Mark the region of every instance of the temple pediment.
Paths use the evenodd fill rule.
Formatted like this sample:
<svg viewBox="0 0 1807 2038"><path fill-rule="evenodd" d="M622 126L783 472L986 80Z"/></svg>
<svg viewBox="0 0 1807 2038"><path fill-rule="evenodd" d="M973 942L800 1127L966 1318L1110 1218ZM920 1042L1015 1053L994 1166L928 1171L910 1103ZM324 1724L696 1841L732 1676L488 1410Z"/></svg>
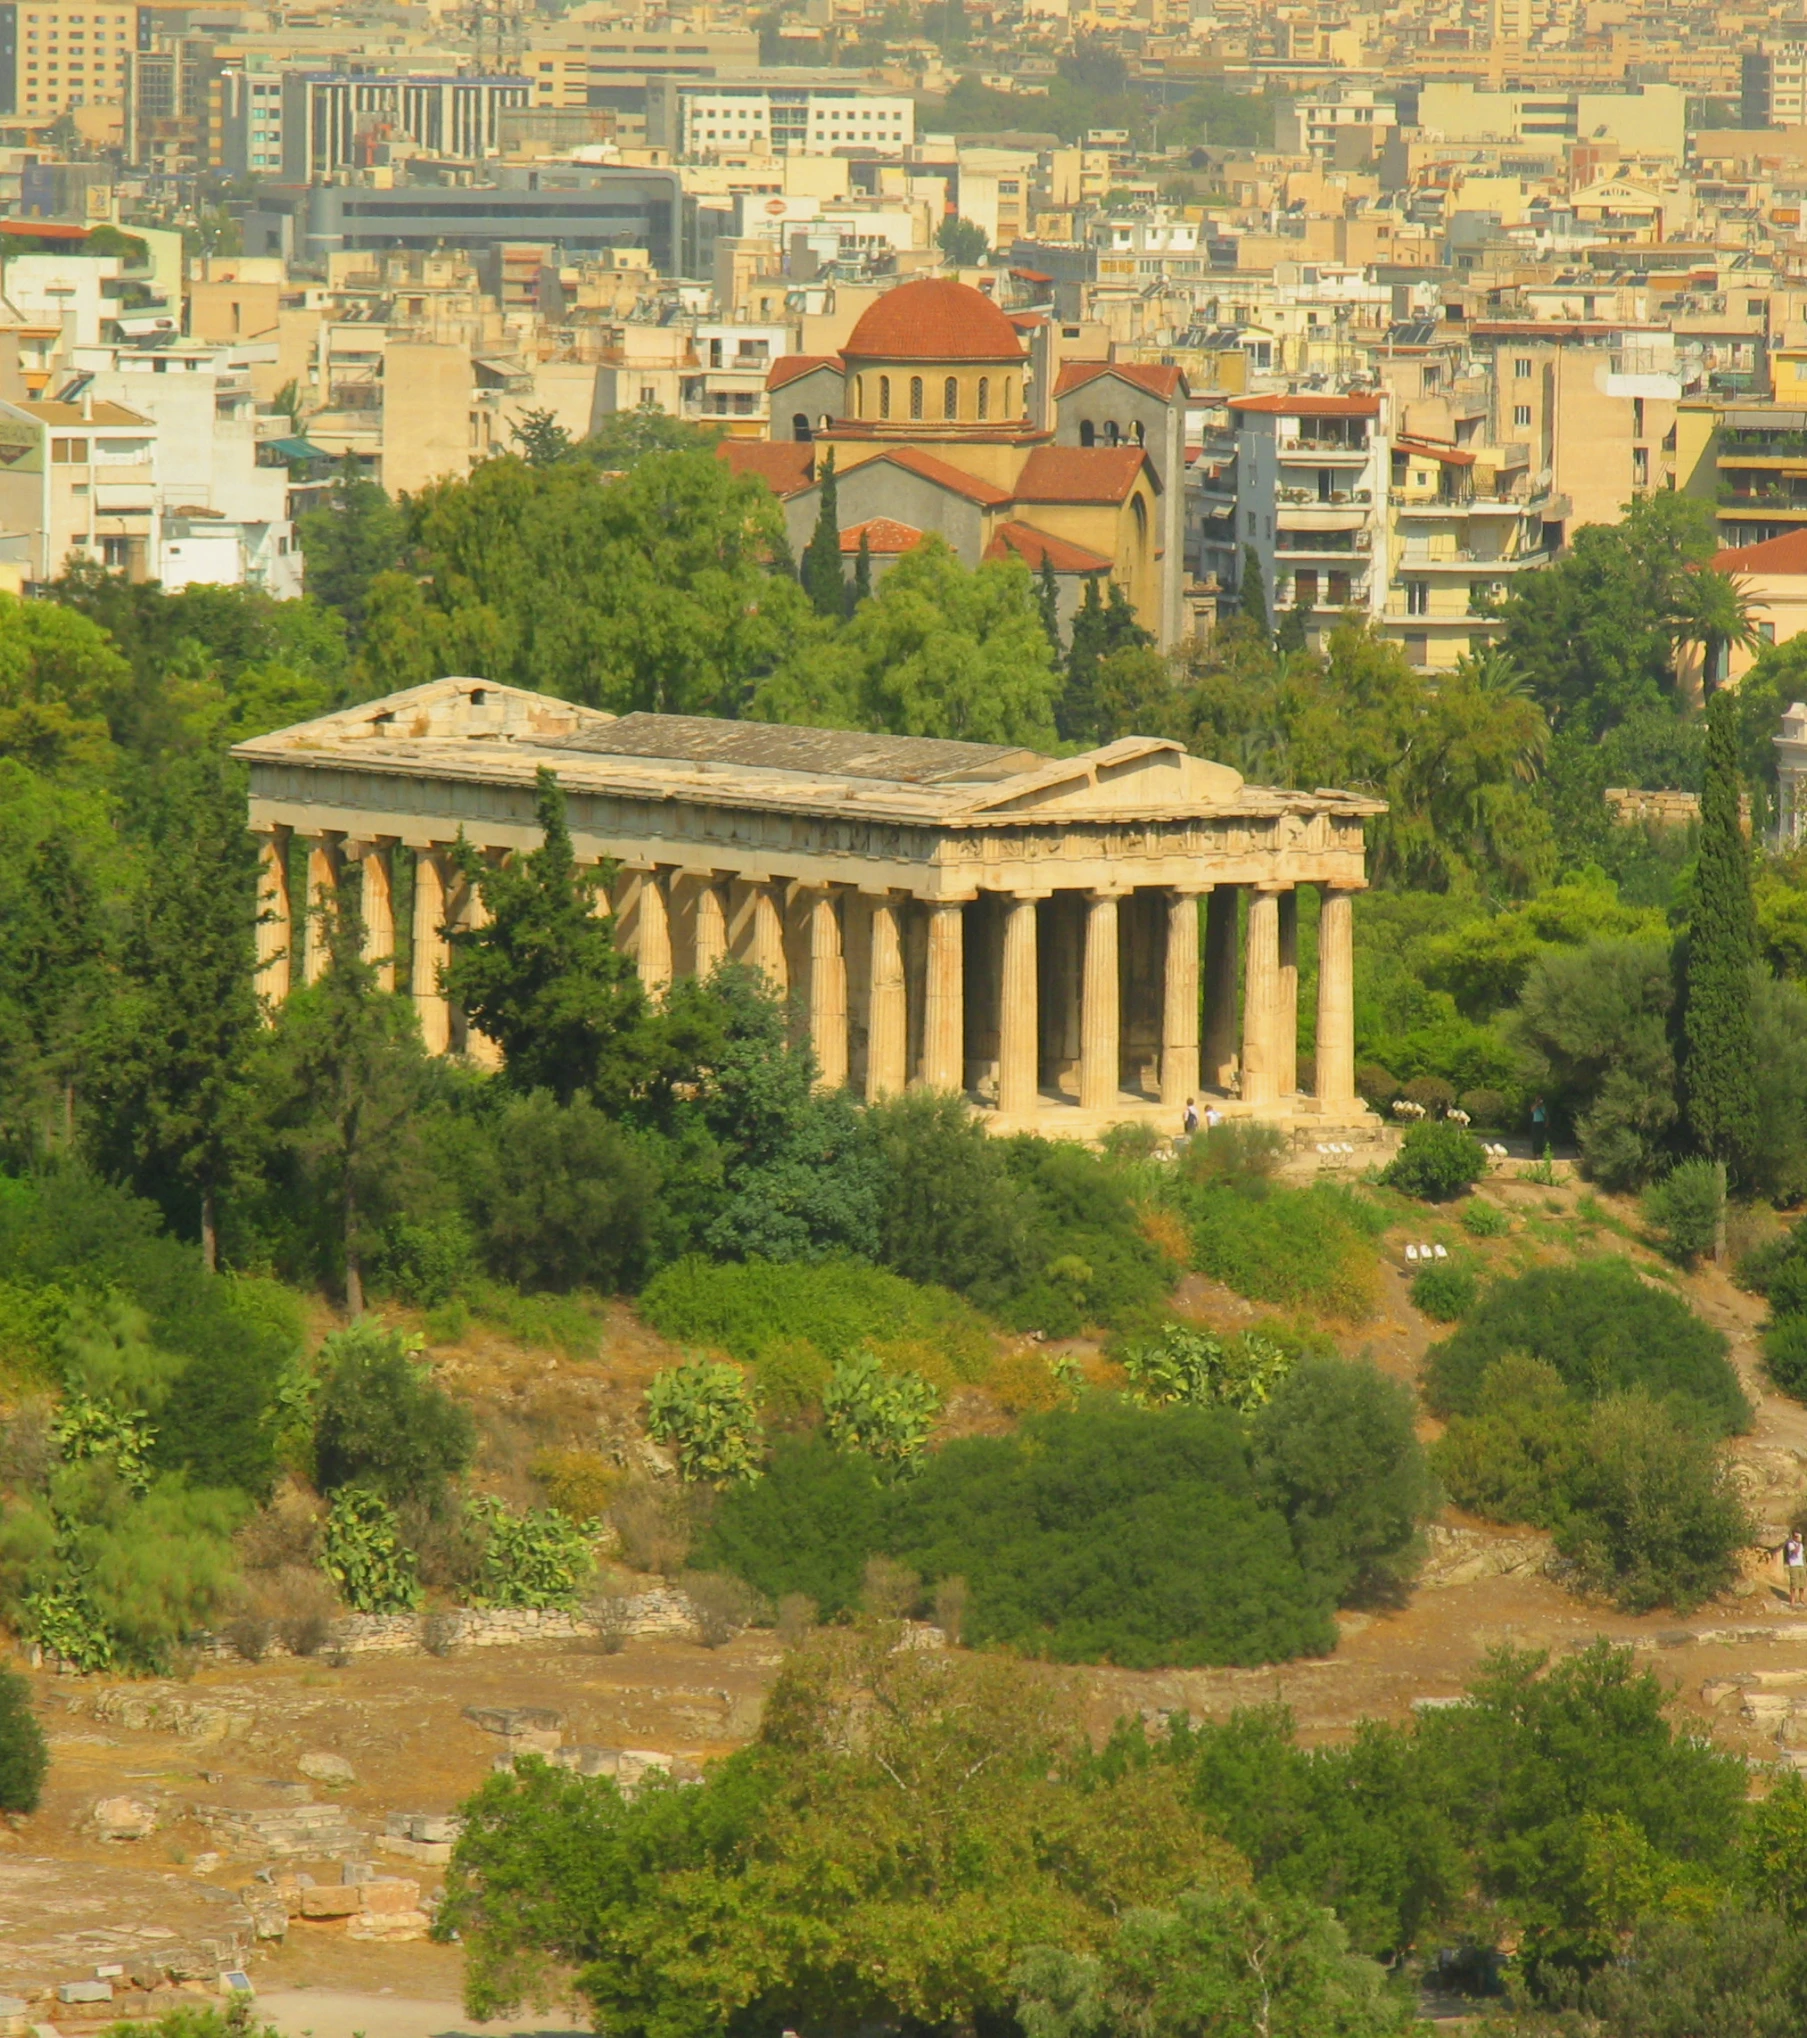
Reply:
<svg viewBox="0 0 1807 2038"><path fill-rule="evenodd" d="M1145 813L1234 805L1245 783L1232 767L1188 755L1179 743L1164 739L1130 737L1011 780L991 796L972 802L968 811L976 815L1029 814L1052 819L1120 812Z"/></svg>

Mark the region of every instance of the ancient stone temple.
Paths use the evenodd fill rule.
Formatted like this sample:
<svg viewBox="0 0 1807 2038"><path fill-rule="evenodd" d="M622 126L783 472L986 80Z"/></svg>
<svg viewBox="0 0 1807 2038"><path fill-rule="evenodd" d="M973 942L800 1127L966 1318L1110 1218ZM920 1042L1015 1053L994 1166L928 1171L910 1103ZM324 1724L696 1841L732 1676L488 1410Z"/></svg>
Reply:
<svg viewBox="0 0 1807 2038"><path fill-rule="evenodd" d="M447 932L481 911L448 852L459 836L497 861L538 846L533 784L542 766L558 774L578 857L615 867L605 905L650 988L732 958L764 971L813 1045L825 1079L877 1099L913 1084L966 1092L1004 1127L1090 1133L1117 1119L1175 1117L1188 1097L1218 1093L1233 1109L1343 1123L1362 1116L1353 1088L1352 896L1364 883L1363 822L1380 804L1346 792L1260 788L1166 740L1130 737L1065 760L1002 746L646 714L618 717L474 678L447 678L247 742L234 753L250 765L250 823L265 845L260 988L274 1001L322 961L302 904L357 865L370 956L394 984L399 951L430 1048L491 1054L440 990ZM1297 902L1301 886L1320 888L1313 1083L1299 1088Z"/></svg>

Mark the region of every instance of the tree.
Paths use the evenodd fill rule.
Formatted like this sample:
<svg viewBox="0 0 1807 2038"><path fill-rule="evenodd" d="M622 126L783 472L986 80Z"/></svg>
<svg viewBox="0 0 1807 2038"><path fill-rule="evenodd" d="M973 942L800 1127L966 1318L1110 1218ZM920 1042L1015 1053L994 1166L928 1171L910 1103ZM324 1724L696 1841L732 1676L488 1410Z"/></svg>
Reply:
<svg viewBox="0 0 1807 2038"><path fill-rule="evenodd" d="M37 1809L50 1760L45 1738L32 1709L30 1685L18 1672L0 1672L0 1810L10 1815L29 1814Z"/></svg>
<svg viewBox="0 0 1807 2038"><path fill-rule="evenodd" d="M1258 553L1253 545L1245 545L1238 601L1239 613L1266 638L1270 631L1269 610L1265 580Z"/></svg>
<svg viewBox="0 0 1807 2038"><path fill-rule="evenodd" d="M1677 646L1697 645L1701 653L1703 690L1710 695L1728 680L1727 657L1733 648L1750 650L1762 642L1748 582L1710 567L1702 566L1683 576L1678 590L1674 634Z"/></svg>
<svg viewBox="0 0 1807 2038"><path fill-rule="evenodd" d="M1757 1077L1751 983L1757 960L1750 848L1742 830L1734 700L1717 693L1709 703L1707 763L1702 795L1701 832L1682 967L1682 1077L1688 1128L1700 1151L1723 1168L1740 1163L1756 1138Z"/></svg>
<svg viewBox="0 0 1807 2038"><path fill-rule="evenodd" d="M821 472L818 519L801 564L802 583L819 616L839 619L846 605L846 590L841 550L835 458L831 449Z"/></svg>
<svg viewBox="0 0 1807 2038"><path fill-rule="evenodd" d="M311 594L343 617L354 640L361 639L367 623L373 581L397 567L405 540L405 519L378 483L363 478L355 456L348 452L326 502L301 516L297 525Z"/></svg>
<svg viewBox="0 0 1807 2038"><path fill-rule="evenodd" d="M475 1453L476 1429L470 1410L439 1388L425 1368L414 1364L397 1333L381 1330L367 1318L329 1336L322 1345L314 1443L315 1469L321 1491L330 1495L350 1487L374 1493L396 1508L411 1504L430 1516L444 1511L450 1482L467 1469Z"/></svg>
<svg viewBox="0 0 1807 2038"><path fill-rule="evenodd" d="M563 1104L583 1090L617 1109L646 1067L647 1000L633 961L615 945L613 915L597 910L610 874L605 869L578 869L565 816L565 799L554 772L541 766L536 778L535 806L543 840L537 849L500 867L486 862L462 839L456 851L461 871L483 900L485 924L449 930L451 958L443 973L447 996L503 1051L505 1080L521 1093L546 1088Z"/></svg>
<svg viewBox="0 0 1807 2038"><path fill-rule="evenodd" d="M1048 551L1044 548L1037 581L1037 603L1044 629L1048 636L1051 651L1058 662L1063 656L1059 612L1059 592L1051 557Z"/></svg>
<svg viewBox="0 0 1807 2038"><path fill-rule="evenodd" d="M643 1143L580 1096L562 1107L544 1090L511 1102L495 1123L491 1158L477 1200L486 1257L496 1275L530 1291L588 1288L609 1292L627 1284L641 1271L658 1226L659 1170Z"/></svg>
<svg viewBox="0 0 1807 2038"><path fill-rule="evenodd" d="M721 427L678 419L650 403L634 409L606 414L600 425L574 448L576 457L598 468L613 472L627 472L649 455L658 453L711 451L721 438Z"/></svg>
<svg viewBox="0 0 1807 2038"><path fill-rule="evenodd" d="M528 465L535 468L551 466L569 457L576 443L571 434L547 408L531 408L524 411L510 426L511 437Z"/></svg>
<svg viewBox="0 0 1807 2038"><path fill-rule="evenodd" d="M218 1266L219 1200L245 1175L255 1138L251 1065L260 1016L253 983L258 862L243 820L243 793L237 772L206 766L179 774L158 802L143 878L123 946L123 986L108 1015L106 1048L99 1061L103 1144L112 1159L142 1190L197 1217L203 1265L210 1273Z"/></svg>
<svg viewBox="0 0 1807 2038"><path fill-rule="evenodd" d="M416 1118L426 1076L426 1058L414 1012L407 1001L379 990L375 965L363 958L364 933L353 872L335 893L324 894L313 909L327 949L327 965L317 981L291 993L281 1008L269 1048L265 1079L272 1130L296 1157L337 1244L348 1312L355 1318L364 1309L363 1259L379 1237L382 1221L400 1200L417 1144Z"/></svg>
<svg viewBox="0 0 1807 2038"><path fill-rule="evenodd" d="M989 246L988 236L983 228L969 220L951 215L944 219L937 231L937 244L951 266L957 268L976 267L983 263Z"/></svg>
<svg viewBox="0 0 1807 2038"><path fill-rule="evenodd" d="M862 527L855 565L855 574L851 593L853 606L871 598L873 588L871 550L868 531Z"/></svg>
<svg viewBox="0 0 1807 2038"><path fill-rule="evenodd" d="M42 1151L74 1148L77 1088L109 996L107 935L94 876L67 830L53 829L41 837L24 865L0 949L0 1025L11 1035L16 1087L36 1098Z"/></svg>
<svg viewBox="0 0 1807 2038"><path fill-rule="evenodd" d="M888 569L876 593L832 640L806 643L754 697L752 712L761 719L1049 749L1056 741L1053 712L1058 681L1030 575L1022 562L991 560L968 573L941 537L932 535Z"/></svg>
<svg viewBox="0 0 1807 2038"><path fill-rule="evenodd" d="M1099 668L1108 648L1108 612L1101 596L1098 575L1088 576L1082 601L1073 619L1071 638L1065 665L1065 679L1056 711L1056 729L1064 741L1086 744L1096 740Z"/></svg>
<svg viewBox="0 0 1807 2038"><path fill-rule="evenodd" d="M1308 650L1313 611L1312 604L1307 600L1299 579L1295 575L1295 601L1281 616L1274 638L1274 648L1277 655L1283 658Z"/></svg>

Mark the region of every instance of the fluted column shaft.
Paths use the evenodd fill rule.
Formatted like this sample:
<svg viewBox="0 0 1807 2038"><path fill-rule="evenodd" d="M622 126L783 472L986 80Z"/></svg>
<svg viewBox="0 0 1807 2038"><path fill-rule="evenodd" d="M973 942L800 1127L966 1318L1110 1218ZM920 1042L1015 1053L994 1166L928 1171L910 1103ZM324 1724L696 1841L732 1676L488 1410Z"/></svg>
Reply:
<svg viewBox="0 0 1807 2038"><path fill-rule="evenodd" d="M770 884L760 883L753 887L749 960L763 975L769 988L781 998L789 989L782 918Z"/></svg>
<svg viewBox="0 0 1807 2038"><path fill-rule="evenodd" d="M257 991L273 1005L281 1004L290 993L295 955L295 930L288 871L290 830L279 826L262 832L260 843L259 914L257 929Z"/></svg>
<svg viewBox="0 0 1807 2038"><path fill-rule="evenodd" d="M491 1070L500 1068L504 1058L500 1046L470 1022L467 1015L463 1023L463 1053L480 1067ZM474 929L488 925L492 916L484 901L477 880L464 885L458 916L461 927ZM491 853L484 853L485 864L492 864L502 859Z"/></svg>
<svg viewBox="0 0 1807 2038"><path fill-rule="evenodd" d="M1276 891L1256 889L1250 893L1244 992L1242 1077L1241 1096L1246 1103L1271 1106L1278 1096L1278 1068L1277 1035L1280 991L1279 896Z"/></svg>
<svg viewBox="0 0 1807 2038"><path fill-rule="evenodd" d="M964 910L960 903L936 903L929 908L925 973L922 1081L927 1088L963 1092L965 1085Z"/></svg>
<svg viewBox="0 0 1807 2038"><path fill-rule="evenodd" d="M1227 1090L1237 1050L1237 947L1239 892L1236 886L1218 886L1209 894L1206 914L1203 1079L1208 1088Z"/></svg>
<svg viewBox="0 0 1807 2038"><path fill-rule="evenodd" d="M1298 1090L1297 1058L1298 1000L1298 898L1296 889L1289 888L1278 895L1278 1000L1276 1018L1276 1080L1280 1097L1293 1096Z"/></svg>
<svg viewBox="0 0 1807 2038"><path fill-rule="evenodd" d="M848 1008L845 957L837 900L831 892L820 892L811 899L809 925L809 1021L811 1042L819 1070L819 1086L832 1091L845 1087L848 1077Z"/></svg>
<svg viewBox="0 0 1807 2038"><path fill-rule="evenodd" d="M311 985L324 974L328 959L328 949L321 918L322 907L330 907L341 876L341 865L336 840L320 836L310 843L307 857L305 979Z"/></svg>
<svg viewBox="0 0 1807 2038"><path fill-rule="evenodd" d="M1316 1046L1316 1092L1321 1110L1347 1110L1354 1102L1353 892L1347 888L1322 887L1319 928L1318 991Z"/></svg>
<svg viewBox="0 0 1807 2038"><path fill-rule="evenodd" d="M1080 1107L1093 1112L1107 1111L1118 1103L1120 1088L1120 1016L1118 959L1118 901L1115 894L1092 894L1088 895L1081 995Z"/></svg>
<svg viewBox="0 0 1807 2038"><path fill-rule="evenodd" d="M379 989L389 993L395 989L395 931L392 871L388 846L380 843L366 846L359 860L360 888L360 909L364 932L362 958L376 969Z"/></svg>
<svg viewBox="0 0 1807 2038"><path fill-rule="evenodd" d="M724 907L719 886L713 882L704 882L698 889L695 904L695 974L699 979L707 977L725 958L727 947L727 933Z"/></svg>
<svg viewBox="0 0 1807 2038"><path fill-rule="evenodd" d="M440 1056L449 1050L451 1032L449 1004L440 984L440 972L448 953L444 930L447 907L445 866L441 854L431 848L416 853L412 938L412 993L426 1050Z"/></svg>
<svg viewBox="0 0 1807 2038"><path fill-rule="evenodd" d="M890 900L878 900L872 907L871 919L866 1086L866 1101L873 1102L901 1091L905 1085L908 1040L906 987L898 909Z"/></svg>
<svg viewBox="0 0 1807 2038"><path fill-rule="evenodd" d="M673 960L668 900L660 871L656 867L641 874L637 900L636 937L636 964L642 984L649 995L660 996L669 988L673 973Z"/></svg>
<svg viewBox="0 0 1807 2038"><path fill-rule="evenodd" d="M1004 900L999 1028L998 1108L1001 1114L1028 1115L1036 1109L1039 1095L1039 1021L1037 967L1037 916L1035 899L1011 896Z"/></svg>
<svg viewBox="0 0 1807 2038"><path fill-rule="evenodd" d="M1200 1076L1199 991L1199 899L1196 893L1175 890L1169 896L1165 967L1160 1077L1162 1105L1176 1110L1198 1091Z"/></svg>

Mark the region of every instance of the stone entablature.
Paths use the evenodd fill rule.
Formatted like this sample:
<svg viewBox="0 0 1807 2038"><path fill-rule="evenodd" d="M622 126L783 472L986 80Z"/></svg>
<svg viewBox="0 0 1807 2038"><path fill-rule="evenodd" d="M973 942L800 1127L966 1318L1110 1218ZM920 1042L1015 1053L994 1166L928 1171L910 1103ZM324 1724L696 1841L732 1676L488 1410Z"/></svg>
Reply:
<svg viewBox="0 0 1807 2038"><path fill-rule="evenodd" d="M733 957L759 967L796 1008L829 1083L852 1082L873 1098L915 1083L967 1091L1011 1123L1066 1111L1106 1120L1232 1088L1253 1108L1354 1112L1351 897L1366 882L1362 824L1381 804L1347 792L1262 789L1164 739L1130 737L1068 760L1025 749L656 715L613 716L476 679L442 680L238 746L251 771L251 826L264 836L268 895L261 985L273 1000L286 995L297 955L312 978L321 960L290 900L291 845L306 844L308 897L358 863L371 956L392 974L397 857L413 857L412 990L430 1048L490 1051L448 1006L437 981L447 932L479 911L448 851L460 835L492 859L537 847L533 784L541 767L557 771L578 859L618 865L607 907L651 988ZM1302 884L1322 887L1317 1093L1296 1093L1296 893Z"/></svg>

